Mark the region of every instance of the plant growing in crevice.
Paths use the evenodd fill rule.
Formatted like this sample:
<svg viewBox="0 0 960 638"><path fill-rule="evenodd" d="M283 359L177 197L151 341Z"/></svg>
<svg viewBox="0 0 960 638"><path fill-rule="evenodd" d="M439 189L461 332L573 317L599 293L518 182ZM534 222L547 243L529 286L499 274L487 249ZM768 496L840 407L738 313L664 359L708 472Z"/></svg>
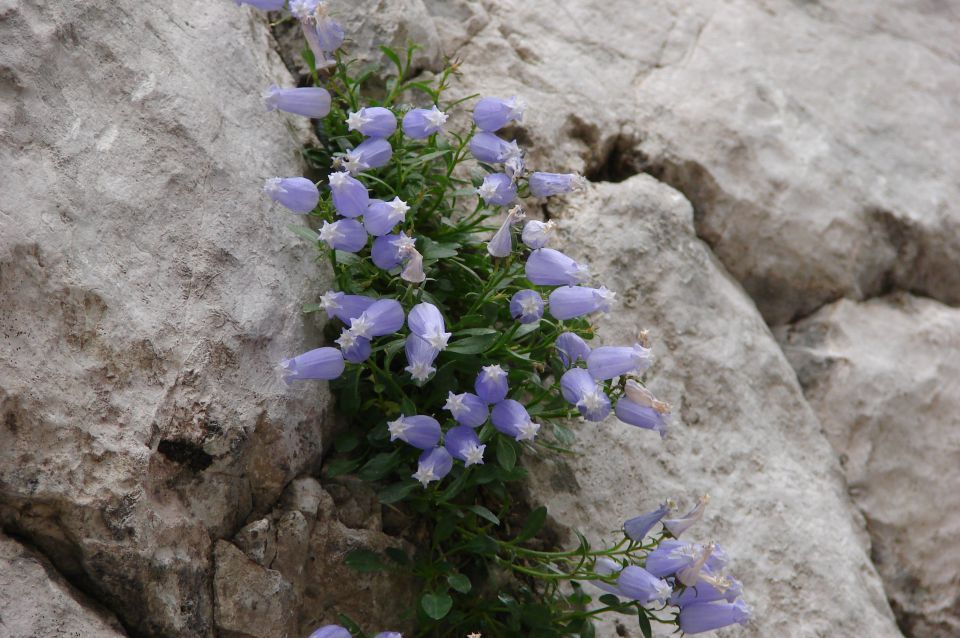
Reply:
<svg viewBox="0 0 960 638"><path fill-rule="evenodd" d="M542 535L548 509L518 499L523 454L571 454L576 439L568 425L574 417L599 422L613 415L628 424L665 434L670 408L647 391L642 379L653 360L646 332L632 345L591 347L593 316L611 311L616 295L602 286L590 286L588 269L552 247L553 222L526 221L520 200L555 196L585 186L581 176L528 171L520 147L497 133L524 116L520 99L484 97L472 105L472 124L456 132L447 118L475 99L448 100L447 90L458 74L455 61L429 82L410 76L414 47L401 54L383 46L382 52L395 68L377 100L364 91L381 70L357 67L343 52L344 32L316 0L294 0L288 8L307 36L304 56L316 87L268 89L267 107L313 118L320 146L303 152L309 164L328 175L319 184L301 177L272 178L263 187L268 196L309 221L290 228L317 247L332 269L334 287L304 311L326 313L328 336L334 343L285 360L280 367L286 381L328 379L350 427L334 440L335 456L324 465L327 476L352 474L375 485L384 507L398 508L417 522L407 535L417 548L413 556L393 548L382 555L363 550L348 554L347 563L359 571L400 570L415 575L423 588L410 622L417 636L593 636L593 619L608 612L634 615L644 636L651 636L651 623L663 623L693 634L749 619L737 581L722 575L727 560L722 548L677 540L703 513L705 498L683 516L676 516L670 503L624 523L618 542L596 548L581 534L576 548L553 548ZM340 624L318 628L316 638L366 637L363 618L340 617ZM265 10L283 7L278 0L249 2Z"/></svg>

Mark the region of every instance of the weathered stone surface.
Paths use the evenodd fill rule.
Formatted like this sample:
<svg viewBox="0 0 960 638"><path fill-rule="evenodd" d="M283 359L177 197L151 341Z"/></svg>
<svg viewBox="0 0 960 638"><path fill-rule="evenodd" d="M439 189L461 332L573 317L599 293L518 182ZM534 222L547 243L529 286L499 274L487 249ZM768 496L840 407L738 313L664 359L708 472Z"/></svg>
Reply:
<svg viewBox="0 0 960 638"><path fill-rule="evenodd" d="M244 555L238 548L226 541L217 541L214 551L216 570L214 581L215 619L221 635L263 638L291 638L296 635L294 611L296 595L291 586L278 571L264 568Z"/></svg>
<svg viewBox="0 0 960 638"><path fill-rule="evenodd" d="M209 636L213 631L210 558L216 538L234 534L252 512L267 512L289 479L318 465L326 396L320 383L287 394L273 375L276 360L316 344L318 335L306 334L298 306L313 294L318 275L310 250L285 229L289 214L270 205L258 190L264 177L300 173L297 153L303 124L264 110L258 97L265 84L290 84L262 19L230 2L64 2L27 0L3 3L0 13L0 238L0 522L37 545L61 571L105 603L140 635Z"/></svg>
<svg viewBox="0 0 960 638"><path fill-rule="evenodd" d="M842 461L853 498L866 517L873 544L873 556L903 626L910 635L927 638L945 638L960 635L960 487L960 311L931 300L901 295L860 303L844 300L826 307L804 321L779 331L785 352L796 369L806 395Z"/></svg>
<svg viewBox="0 0 960 638"><path fill-rule="evenodd" d="M32 638L50 636L64 636L88 638L119 638L126 635L113 615L102 609L96 608L57 574L45 558L14 540L0 534L0 636L7 638Z"/></svg>
<svg viewBox="0 0 960 638"><path fill-rule="evenodd" d="M707 492L713 503L704 523L689 532L690 538L720 541L732 557L731 571L745 582L745 596L755 607L755 623L730 635L785 638L829 635L887 637L900 636L870 558L862 522L853 517L839 465L796 381L796 377L753 304L694 234L692 207L679 193L648 176L636 176L621 183L592 186L587 194L574 198L560 219L562 248L576 259L590 263L596 281L618 292L619 306L599 325L602 344L631 343L642 328L650 329L657 361L649 374L651 390L674 406L673 430L667 440L611 419L601 424L576 423L578 455L568 465L550 456L535 466L534 499L547 504L555 519L597 538L606 537L628 517L651 509L668 496L689 502Z"/></svg>

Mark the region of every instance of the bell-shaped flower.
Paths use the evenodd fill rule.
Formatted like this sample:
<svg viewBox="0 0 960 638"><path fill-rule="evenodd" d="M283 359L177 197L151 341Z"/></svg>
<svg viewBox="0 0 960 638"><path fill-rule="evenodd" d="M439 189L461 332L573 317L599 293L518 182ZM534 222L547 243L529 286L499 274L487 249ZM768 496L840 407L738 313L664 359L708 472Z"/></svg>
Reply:
<svg viewBox="0 0 960 638"><path fill-rule="evenodd" d="M624 566L607 557L602 556L597 558L593 570L597 575L604 576L610 576L617 575L623 570ZM592 580L591 583L602 590L615 595L626 597L616 585L602 580Z"/></svg>
<svg viewBox="0 0 960 638"><path fill-rule="evenodd" d="M667 539L660 542L656 548L647 555L645 562L645 569L654 575L662 578L671 576L682 570L687 569L696 563L698 558L702 553L703 548L695 544L672 539Z"/></svg>
<svg viewBox="0 0 960 638"><path fill-rule="evenodd" d="M354 218L363 215L368 209L370 200L367 188L358 180L345 171L331 173L328 177L334 206L340 216Z"/></svg>
<svg viewBox="0 0 960 638"><path fill-rule="evenodd" d="M358 316L377 300L376 298L360 295L349 295L342 292L331 290L319 297L319 305L329 319L335 317L348 324L352 319Z"/></svg>
<svg viewBox="0 0 960 638"><path fill-rule="evenodd" d="M464 425L459 425L449 430L445 436L445 446L448 452L455 458L464 462L467 467L477 464L483 464L483 457L486 446L481 443L478 436L472 427Z"/></svg>
<svg viewBox="0 0 960 638"><path fill-rule="evenodd" d="M304 353L292 358L281 361L279 367L283 381L288 383L293 380L303 380L310 379L331 380L340 376L345 368L343 355L338 349L330 347L322 347Z"/></svg>
<svg viewBox="0 0 960 638"><path fill-rule="evenodd" d="M390 109L383 107L365 107L357 111L349 113L346 121L349 131L357 131L368 137L385 138L389 136L396 130L397 122L396 117Z"/></svg>
<svg viewBox="0 0 960 638"><path fill-rule="evenodd" d="M237 5L248 4L259 9L269 11L282 9L286 3L286 0L235 0Z"/></svg>
<svg viewBox="0 0 960 638"><path fill-rule="evenodd" d="M525 215L520 206L514 206L508 213L503 222L498 230L487 244L487 251L491 256L503 258L509 256L512 251L512 225L522 220Z"/></svg>
<svg viewBox="0 0 960 638"><path fill-rule="evenodd" d="M493 404L502 401L506 396L508 390L507 373L502 369L500 365L489 365L481 368L475 382L475 390L477 395L488 404Z"/></svg>
<svg viewBox="0 0 960 638"><path fill-rule="evenodd" d="M591 351L590 347L580 336L570 332L564 332L559 335L555 341L555 347L564 367L568 368L573 365L580 359L585 363Z"/></svg>
<svg viewBox="0 0 960 638"><path fill-rule="evenodd" d="M348 329L344 328L336 342L339 346L345 360L354 363L361 363L370 357L371 351L371 345L369 339L357 336Z"/></svg>
<svg viewBox="0 0 960 638"><path fill-rule="evenodd" d="M307 638L352 638L352 634L348 630L341 626L337 625L327 625L313 631Z"/></svg>
<svg viewBox="0 0 960 638"><path fill-rule="evenodd" d="M729 561L729 556L719 543L713 542L713 550L706 563L706 568L714 572L719 573L726 567Z"/></svg>
<svg viewBox="0 0 960 638"><path fill-rule="evenodd" d="M516 141L508 142L491 133L481 131L475 134L471 140L469 146L471 152L478 161L489 163L499 163L504 162L513 157L521 157L522 153Z"/></svg>
<svg viewBox="0 0 960 638"><path fill-rule="evenodd" d="M512 121L521 122L526 104L515 96L507 99L492 97L482 98L476 105L473 113L474 121L480 130L488 132L495 132Z"/></svg>
<svg viewBox="0 0 960 638"><path fill-rule="evenodd" d="M385 632L381 632L375 635L374 638L403 638L402 633L396 632L387 631Z"/></svg>
<svg viewBox="0 0 960 638"><path fill-rule="evenodd" d="M550 286L577 285L586 279L589 267L578 263L564 254L556 250L548 248L541 248L531 252L525 266L525 274L527 279L536 285Z"/></svg>
<svg viewBox="0 0 960 638"><path fill-rule="evenodd" d="M386 139L380 138L369 138L346 153L346 158L343 162L343 166L352 174L382 167L388 163L392 156L392 147Z"/></svg>
<svg viewBox="0 0 960 638"><path fill-rule="evenodd" d="M389 202L377 199L371 199L364 217L364 226L369 234L375 236L382 236L391 232L397 224L405 220L406 213L411 209L406 203L397 196Z"/></svg>
<svg viewBox="0 0 960 638"><path fill-rule="evenodd" d="M342 27L327 16L325 3L318 0L290 0L290 11L301 23L304 35L311 49L318 59L325 59L326 55L333 52L341 46L344 40L344 33Z"/></svg>
<svg viewBox="0 0 960 638"><path fill-rule="evenodd" d="M293 212L303 214L311 212L316 206L319 200L319 191L316 186L311 180L301 177L293 177L291 178L273 178L266 180L263 190L273 201L279 203Z"/></svg>
<svg viewBox="0 0 960 638"><path fill-rule="evenodd" d="M687 587L681 592L674 593L669 600L669 604L681 607L689 605L725 600L733 603L742 593L742 584L734 578L722 575L717 575L707 571L703 570L698 581L693 586Z"/></svg>
<svg viewBox="0 0 960 638"><path fill-rule="evenodd" d="M563 374L560 382L562 395L567 402L575 405L585 419L596 422L604 420L610 414L610 400L601 388L591 376L588 371L582 368L572 368Z"/></svg>
<svg viewBox="0 0 960 638"><path fill-rule="evenodd" d="M268 111L277 110L313 118L323 118L330 112L331 96L327 90L319 87L309 87L282 89L276 86L270 86L263 95L263 99Z"/></svg>
<svg viewBox="0 0 960 638"><path fill-rule="evenodd" d="M594 349L587 358L587 366L592 376L598 380L607 380L622 375L641 372L649 368L652 363L652 354L650 350L637 343L632 346L602 346Z"/></svg>
<svg viewBox="0 0 960 638"><path fill-rule="evenodd" d="M517 291L512 297L509 305L511 316L518 320L522 324L534 323L542 318L544 311L544 303L540 293L529 289Z"/></svg>
<svg viewBox="0 0 960 638"><path fill-rule="evenodd" d="M376 238L373 243L371 251L371 258L373 262L377 267L388 271L400 265L404 260L404 256L401 252L401 247L408 242L413 241L413 238L408 237L405 233L383 235Z"/></svg>
<svg viewBox="0 0 960 638"><path fill-rule="evenodd" d="M709 501L709 495L703 495L692 509L682 516L677 518L663 519L663 526L675 537L679 538L681 534L698 522L702 519L705 509Z"/></svg>
<svg viewBox="0 0 960 638"><path fill-rule="evenodd" d="M479 427L485 423L489 416L489 410L487 404L476 394L466 392L457 394L450 391L443 409L449 411L458 424L475 428Z"/></svg>
<svg viewBox="0 0 960 638"><path fill-rule="evenodd" d="M643 604L654 602L662 605L672 593L672 587L668 582L655 576L642 567L632 565L626 567L621 571L617 582L619 590L627 597Z"/></svg>
<svg viewBox="0 0 960 638"><path fill-rule="evenodd" d="M441 429L439 423L431 417L425 415L401 416L387 424L391 442L399 439L419 449L427 450L435 447L439 442L441 435Z"/></svg>
<svg viewBox="0 0 960 638"><path fill-rule="evenodd" d="M524 244L532 249L536 249L543 248L547 243L555 228L555 223L552 221L543 222L536 220L531 220L524 226L521 237Z"/></svg>
<svg viewBox="0 0 960 638"><path fill-rule="evenodd" d="M670 405L657 399L649 390L637 381L633 379L628 379L625 385L625 394L628 399L639 405L653 408L667 418L669 418L671 410Z"/></svg>
<svg viewBox="0 0 960 638"><path fill-rule="evenodd" d="M665 516L672 510L672 503L668 501L663 503L660 507L652 511L627 520L624 524L624 533L632 540L638 543L642 542L653 527Z"/></svg>
<svg viewBox="0 0 960 638"><path fill-rule="evenodd" d="M439 351L444 350L447 346L451 333L445 331L445 323L442 315L436 306L428 302L423 302L413 307L410 311L408 317L408 325L411 332L425 340L434 348Z"/></svg>
<svg viewBox="0 0 960 638"><path fill-rule="evenodd" d="M319 239L333 249L351 253L359 252L366 245L368 236L361 223L354 219L341 219L332 223L325 221L319 231Z"/></svg>
<svg viewBox="0 0 960 638"><path fill-rule="evenodd" d="M425 487L431 482L438 481L445 477L452 470L453 459L449 452L443 447L437 447L422 453L419 459L417 471L411 476L418 481Z"/></svg>
<svg viewBox="0 0 960 638"><path fill-rule="evenodd" d="M530 176L528 181L531 195L535 197L546 197L554 195L566 193L584 188L586 181L582 176L575 174L560 174L554 173L534 172Z"/></svg>
<svg viewBox="0 0 960 638"><path fill-rule="evenodd" d="M622 421L628 424L658 432L662 438L666 436L669 413L665 415L650 407L639 405L625 396L621 396L615 407L616 416Z"/></svg>
<svg viewBox="0 0 960 638"><path fill-rule="evenodd" d="M425 272L423 266L423 257L421 253L415 249L407 253L404 267L400 274L402 280L412 283L422 283L426 278Z"/></svg>
<svg viewBox="0 0 960 638"><path fill-rule="evenodd" d="M699 579L703 570L705 569L710 557L716 546L714 543L710 543L705 546L696 546L698 552L692 564L677 570L676 575L676 580L680 583L686 586L693 586Z"/></svg>
<svg viewBox="0 0 960 638"><path fill-rule="evenodd" d="M482 198L487 205L505 206L516 200L517 192L516 186L510 177L504 173L492 173L486 175L480 187L476 189L478 196Z"/></svg>
<svg viewBox="0 0 960 638"><path fill-rule="evenodd" d="M491 413L491 420L494 426L498 431L519 441L528 440L533 440L540 429L540 425L532 421L525 407L517 401L510 399L506 399L496 404Z"/></svg>
<svg viewBox="0 0 960 638"><path fill-rule="evenodd" d="M432 365L439 352L423 339L413 334L407 336L405 343L405 353L408 365L404 368L416 382L424 383L432 375L437 369Z"/></svg>
<svg viewBox="0 0 960 638"><path fill-rule="evenodd" d="M368 339L394 333L400 330L404 323L404 312L400 303L392 299L381 299L376 301L358 317L351 320L350 329L354 335Z"/></svg>
<svg viewBox="0 0 960 638"><path fill-rule="evenodd" d="M742 599L731 603L716 602L699 604L691 604L681 608L679 616L679 627L686 634L695 634L710 631L735 624L745 625L752 619L752 609Z"/></svg>
<svg viewBox="0 0 960 638"><path fill-rule="evenodd" d="M434 105L431 109L426 109L418 108L412 109L405 114L402 121L402 131L409 137L413 139L423 139L441 131L448 118L447 114Z"/></svg>
<svg viewBox="0 0 960 638"><path fill-rule="evenodd" d="M616 294L605 287L594 288L579 286L562 286L551 292L549 299L551 316L559 320L564 320L599 312L609 312L611 303Z"/></svg>

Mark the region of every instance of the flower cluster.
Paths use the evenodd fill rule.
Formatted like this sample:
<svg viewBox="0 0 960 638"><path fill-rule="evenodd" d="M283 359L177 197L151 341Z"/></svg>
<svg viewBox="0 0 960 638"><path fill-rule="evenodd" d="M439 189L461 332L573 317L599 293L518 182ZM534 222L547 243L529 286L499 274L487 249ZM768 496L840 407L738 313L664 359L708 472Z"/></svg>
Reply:
<svg viewBox="0 0 960 638"><path fill-rule="evenodd" d="M294 226L330 260L336 284L306 310L325 312L331 346L319 347L279 363L283 381L328 380L338 396L338 407L357 423L334 443L338 456L325 466L328 477L350 472L381 486L380 502L405 507L423 518L434 541L414 572L425 581L417 623L451 623L449 633L480 629L499 635L561 636L590 633L593 615L577 581L592 582L619 602L606 602L612 612L633 606L648 637L650 621L674 623L689 634L748 620L750 611L739 598L740 583L723 575L727 555L718 546L681 542L678 537L704 514L705 499L683 517L671 518L668 505L624 523L624 541L612 548L593 550L584 543L576 553L524 549L545 522L546 507L518 521L508 484L525 476L516 459L525 449L561 450L573 440L564 423L576 416L598 423L614 415L622 422L666 435L671 408L648 391L642 376L654 363L649 336L644 330L633 344L591 346L594 317L610 312L616 295L604 285L592 285L589 268L554 247L555 222L528 218L521 202L570 193L587 185L581 175L528 170L523 149L507 133L523 119L526 104L517 97L483 97L473 107L470 131L456 132L447 120L463 101L444 102L441 96L454 65L439 75L436 88L405 78L411 63L385 47L381 50L398 67L382 101L362 99L364 76L354 77L340 55L345 35L320 0L289 0L289 12L301 25L308 47L304 53L315 79L327 73L326 87L269 88L263 96L267 108L315 119L322 148L305 155L324 178L318 182L299 176L269 178L262 189L270 199L308 220L310 227ZM506 570L519 580L491 603L467 596L473 578L488 578L493 570ZM310 638L365 637L359 627L322 626ZM526 579L571 582L573 593L526 584ZM285 0L243 0L266 11L283 9ZM427 96L426 106L398 102L418 92ZM502 522L509 518L524 529L511 539ZM674 620L663 620L658 613L679 607ZM664 529L650 540L647 535L660 522ZM400 638L398 633L382 632L375 638ZM450 613L455 601L464 609Z"/></svg>

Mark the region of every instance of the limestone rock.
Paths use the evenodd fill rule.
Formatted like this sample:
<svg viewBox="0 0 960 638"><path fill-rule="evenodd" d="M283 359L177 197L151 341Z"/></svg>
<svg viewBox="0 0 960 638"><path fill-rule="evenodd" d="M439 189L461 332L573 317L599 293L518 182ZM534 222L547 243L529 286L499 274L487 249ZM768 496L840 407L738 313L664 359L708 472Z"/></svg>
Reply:
<svg viewBox="0 0 960 638"><path fill-rule="evenodd" d="M903 626L913 637L944 638L960 635L960 442L960 311L927 299L901 295L859 303L843 299L779 333L784 350L797 372L807 397L841 459L854 500L866 517L873 545L872 555Z"/></svg>
<svg viewBox="0 0 960 638"><path fill-rule="evenodd" d="M251 560L233 545L225 541L218 541L215 546L214 555L216 574L214 579L215 619L222 635L251 636L255 638L291 638L296 637L294 611L295 594L290 584L284 580L279 572L265 568Z"/></svg>
<svg viewBox="0 0 960 638"><path fill-rule="evenodd" d="M597 538L607 537L628 517L653 509L668 496L688 503L707 492L713 499L704 523L687 532L692 540L718 540L732 557L731 572L744 582L745 596L756 610L753 624L728 635L788 638L826 635L894 638L900 636L869 555L861 522L853 517L839 465L800 389L793 371L750 300L694 234L692 208L681 194L647 176L637 176L618 184L600 184L572 200L560 219L561 241L556 245L576 259L590 264L595 285L602 283L618 293L619 304L600 324L600 344L633 343L640 329L649 329L657 361L648 376L654 394L675 406L670 436L665 439L610 418L602 424L574 423L578 455L568 465L550 455L535 465L534 500L547 504L554 519Z"/></svg>
<svg viewBox="0 0 960 638"><path fill-rule="evenodd" d="M288 391L273 376L276 361L316 345L320 337L304 325L299 306L314 296L319 275L310 249L284 227L295 219L259 193L264 177L298 174L304 122L264 111L258 95L269 83L290 84L262 17L231 3L17 0L0 8L0 193L0 335L0 524L31 540L71 579L108 606L139 635L210 636L213 631L210 558L215 539L234 534L252 513L269 511L288 480L318 466L327 397L320 383Z"/></svg>
<svg viewBox="0 0 960 638"><path fill-rule="evenodd" d="M32 638L44 636L81 636L85 638L119 638L126 635L113 615L102 609L96 608L60 577L46 559L11 538L0 535L0 636L7 638Z"/></svg>

